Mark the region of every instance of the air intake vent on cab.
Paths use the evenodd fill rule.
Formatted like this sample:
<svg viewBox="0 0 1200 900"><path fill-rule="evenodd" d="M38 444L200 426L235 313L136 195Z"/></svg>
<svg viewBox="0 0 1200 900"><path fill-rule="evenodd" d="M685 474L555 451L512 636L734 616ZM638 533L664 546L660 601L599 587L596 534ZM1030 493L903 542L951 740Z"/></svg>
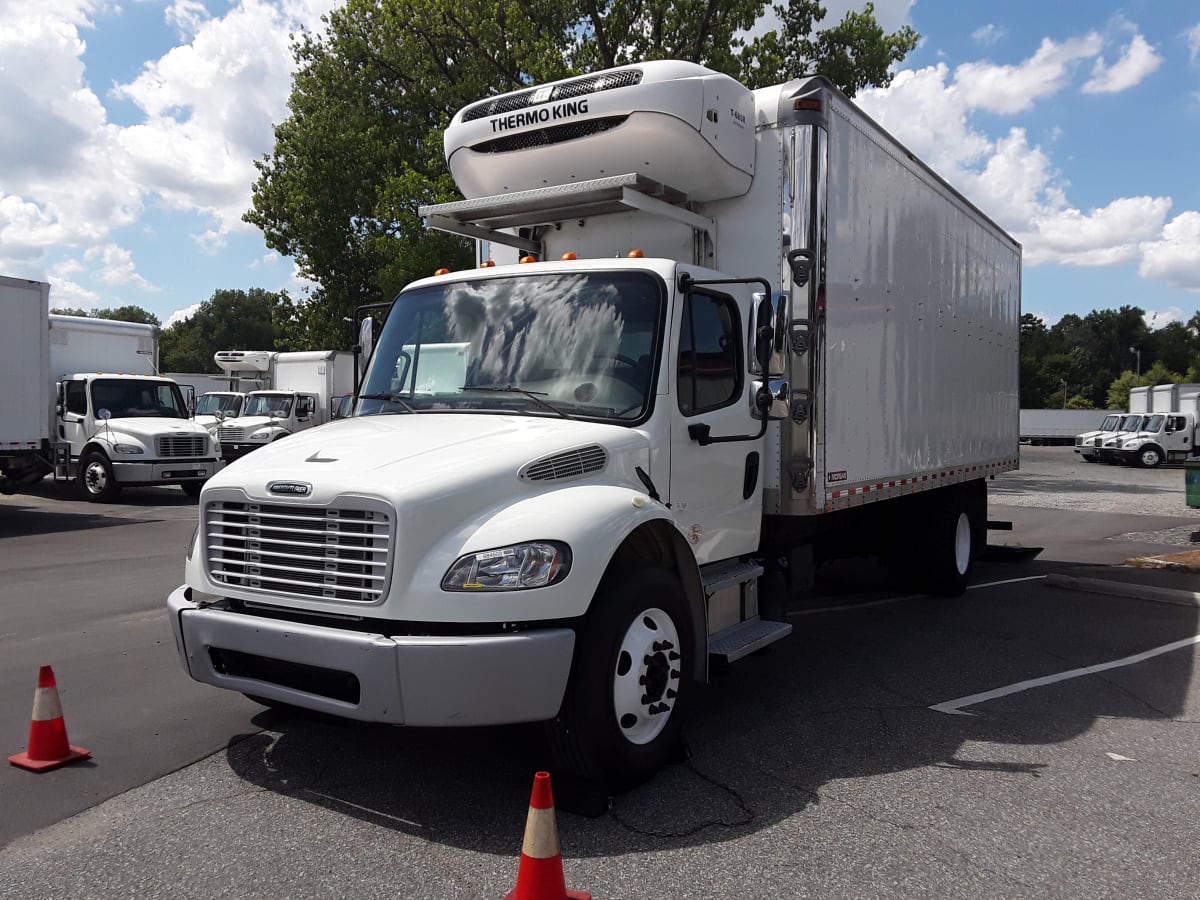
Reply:
<svg viewBox="0 0 1200 900"><path fill-rule="evenodd" d="M529 463L518 473L521 478L532 481L547 481L560 480L577 477L602 470L607 464L607 453L602 447L594 445L563 452Z"/></svg>

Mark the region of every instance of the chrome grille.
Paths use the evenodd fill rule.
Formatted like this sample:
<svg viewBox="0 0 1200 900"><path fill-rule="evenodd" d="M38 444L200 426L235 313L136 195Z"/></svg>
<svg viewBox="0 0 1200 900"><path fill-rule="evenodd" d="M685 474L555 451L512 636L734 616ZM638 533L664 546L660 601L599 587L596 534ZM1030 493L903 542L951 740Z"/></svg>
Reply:
<svg viewBox="0 0 1200 900"><path fill-rule="evenodd" d="M218 426L218 440L224 443L229 442L240 442L245 440L245 428L230 426Z"/></svg>
<svg viewBox="0 0 1200 900"><path fill-rule="evenodd" d="M206 503L203 514L204 554L209 575L215 583L275 595L361 603L381 601L386 591L391 556L394 517L381 505L353 501L335 506L308 506L217 500Z"/></svg>
<svg viewBox="0 0 1200 900"><path fill-rule="evenodd" d="M197 457L204 456L208 447L208 440L206 436L195 434L182 434L180 435L162 435L156 437L156 452L159 457Z"/></svg>
<svg viewBox="0 0 1200 900"><path fill-rule="evenodd" d="M512 112L534 105L534 98L540 91L543 95L537 99L536 103L562 100L639 84L643 76L639 69L628 69L615 72L586 76L570 80L554 86L549 96L544 96L545 89L537 88L491 98L468 107L463 111L462 122L468 122L494 115Z"/></svg>
<svg viewBox="0 0 1200 900"><path fill-rule="evenodd" d="M602 447L593 445L556 454L527 464L520 473L520 477L533 481L544 481L566 479L602 470L607 462L607 453Z"/></svg>

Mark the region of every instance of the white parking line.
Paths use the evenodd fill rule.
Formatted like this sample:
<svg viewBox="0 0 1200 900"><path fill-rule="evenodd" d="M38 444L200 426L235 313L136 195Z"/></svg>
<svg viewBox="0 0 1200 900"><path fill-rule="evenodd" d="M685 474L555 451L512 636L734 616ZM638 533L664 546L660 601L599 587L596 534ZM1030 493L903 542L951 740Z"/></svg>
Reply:
<svg viewBox="0 0 1200 900"><path fill-rule="evenodd" d="M1135 664L1157 656L1200 643L1200 634L1121 659L1020 682L1010 685L933 705L928 709L952 715L976 716L976 713L968 712L962 708L1050 684Z"/></svg>
<svg viewBox="0 0 1200 900"><path fill-rule="evenodd" d="M784 618L790 618L841 611L858 610L892 604L908 600L919 599L930 596L926 594L907 594L868 602L847 604L788 612ZM1045 579L1045 574L971 585L967 586L967 590L974 590L1008 584Z"/></svg>

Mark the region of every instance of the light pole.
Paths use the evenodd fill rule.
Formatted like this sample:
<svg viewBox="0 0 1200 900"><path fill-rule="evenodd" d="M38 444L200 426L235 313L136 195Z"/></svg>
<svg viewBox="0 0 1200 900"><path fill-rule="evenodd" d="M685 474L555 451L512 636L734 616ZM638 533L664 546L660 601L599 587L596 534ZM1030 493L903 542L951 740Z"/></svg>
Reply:
<svg viewBox="0 0 1200 900"><path fill-rule="evenodd" d="M1136 356L1136 380L1138 385L1140 386L1140 349L1130 346L1129 351Z"/></svg>

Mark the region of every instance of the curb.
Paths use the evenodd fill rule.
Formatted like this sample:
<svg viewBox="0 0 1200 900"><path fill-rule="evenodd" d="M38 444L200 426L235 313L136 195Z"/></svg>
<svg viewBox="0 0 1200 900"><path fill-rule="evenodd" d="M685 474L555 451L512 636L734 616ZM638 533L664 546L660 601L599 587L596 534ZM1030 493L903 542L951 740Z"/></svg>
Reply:
<svg viewBox="0 0 1200 900"><path fill-rule="evenodd" d="M1152 568L1190 574L1200 574L1200 567L1189 563L1175 562L1168 558L1150 557L1139 557L1127 561L1126 566L1134 568Z"/></svg>
<svg viewBox="0 0 1200 900"><path fill-rule="evenodd" d="M1156 587L1100 579L1086 578L1049 573L1046 577L1046 585L1062 589L1147 600L1185 606L1200 606L1200 592Z"/></svg>

